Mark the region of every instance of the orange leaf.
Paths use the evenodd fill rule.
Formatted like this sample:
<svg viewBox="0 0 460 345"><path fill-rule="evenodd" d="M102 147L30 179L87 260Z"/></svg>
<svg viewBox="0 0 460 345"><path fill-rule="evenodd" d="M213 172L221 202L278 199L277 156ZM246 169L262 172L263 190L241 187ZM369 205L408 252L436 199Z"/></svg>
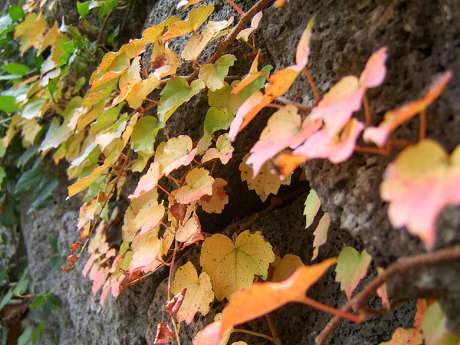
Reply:
<svg viewBox="0 0 460 345"><path fill-rule="evenodd" d="M450 79L452 78L452 71L447 71L440 75L432 84L426 93L420 98L414 101L412 101L398 108L386 112L383 122L377 127L370 127L365 131L363 136L365 141L372 142L380 147L384 145L387 140L388 136L400 126L424 110L441 95Z"/></svg>
<svg viewBox="0 0 460 345"><path fill-rule="evenodd" d="M230 296L229 304L224 308L222 322L221 335L238 324L243 323L261 316L270 312L290 302L294 302L303 300L305 296L305 292L326 272L329 267L336 263L336 259L332 258L324 261L316 265L308 266L303 266L297 269L294 274L284 281L277 283L257 283L243 290L236 292Z"/></svg>

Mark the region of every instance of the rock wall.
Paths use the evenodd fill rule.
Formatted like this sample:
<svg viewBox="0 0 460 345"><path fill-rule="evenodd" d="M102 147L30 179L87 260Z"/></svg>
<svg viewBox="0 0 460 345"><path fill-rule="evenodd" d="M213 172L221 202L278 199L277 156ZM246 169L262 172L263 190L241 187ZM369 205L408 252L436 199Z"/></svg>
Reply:
<svg viewBox="0 0 460 345"><path fill-rule="evenodd" d="M348 74L359 74L371 53L385 44L389 48L388 75L383 86L369 92L375 121L380 120L384 110L416 97L428 85L435 74L448 69L460 76L460 2L455 0L420 1L413 0L337 1L289 0L282 10L267 9L255 38L262 49L263 62L272 64L277 69L292 63L298 38L313 14L317 16L309 68L323 93L338 79ZM335 165L322 161L310 162L303 168L308 182L282 189L281 194L288 195L300 190L287 205L267 214L256 213L267 207L239 180L238 163L255 140L269 113L265 112L238 138L235 155L230 164L218 173L228 179L231 202L222 217L209 217L204 220L204 231L211 232L223 229L228 233L242 227L260 230L283 255L289 252L297 254L307 262L311 254L312 234L304 229L303 206L308 184L318 191L324 210L330 213L333 223L328 242L320 251L320 259L336 255L344 245L366 248L379 266L385 266L401 256L425 251L420 242L403 231L391 228L386 215L386 206L379 198L378 191L384 169L393 156L383 157L356 154L346 163ZM89 282L81 276L81 261L72 273L49 272L50 239L57 239L60 255L66 255L70 244L77 238L76 225L79 200L65 201L64 180L61 189L55 196L54 203L43 210L27 214L27 199L23 203L21 225L26 245L31 275L39 290L52 290L64 304L54 315L33 315L37 318L47 317L50 326L40 344L118 344L122 345L153 344L156 322L167 319L163 309L166 274L162 271L148 278L102 308L91 294ZM391 290L393 299L427 296L441 297L452 328L460 332L460 287L456 283L460 277L460 264L451 264L417 271L394 283ZM376 344L389 338L395 327L410 325L414 316L413 303L407 303L381 318L357 326L344 322L331 339L330 344ZM450 150L460 142L460 84L455 77L442 98L429 109L428 134ZM330 317L303 306L288 306L275 313L274 318L284 344L311 345ZM170 134L186 133L196 137L200 132L207 104L199 95L173 115L168 128ZM145 26L156 23L175 13L176 0L145 1L139 7L143 12L133 13L138 22L128 25L127 30L140 36L140 21L146 18ZM460 213L458 208L448 208L439 221L438 248L459 242ZM331 273L311 290L311 296L331 305L338 306L345 302ZM220 305L215 302L211 316L197 318L196 324L182 329L182 344L191 344L191 338L196 331L211 320ZM308 104L313 101L305 80L299 79L289 92L291 99ZM238 57L239 73L245 73L250 62L247 48L235 43L230 50ZM217 0L214 20L238 15L222 0ZM398 132L401 136L416 138L417 122L413 121ZM244 0L237 3L247 10L255 1ZM251 325L263 330L264 322L255 321ZM252 339L247 339L249 344L266 344Z"/></svg>

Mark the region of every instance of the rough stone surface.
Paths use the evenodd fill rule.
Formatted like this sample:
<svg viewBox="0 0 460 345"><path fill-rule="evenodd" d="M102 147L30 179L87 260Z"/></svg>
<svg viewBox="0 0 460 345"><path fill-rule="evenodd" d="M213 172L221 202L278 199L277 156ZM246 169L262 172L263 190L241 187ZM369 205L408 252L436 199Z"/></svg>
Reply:
<svg viewBox="0 0 460 345"><path fill-rule="evenodd" d="M335 1L289 0L282 10L267 9L256 37L263 54L263 63L269 63L280 69L292 63L298 39L312 14L317 16L309 67L321 91L325 91L335 82L347 74L359 75L369 55L384 44L389 47L388 76L383 86L368 93L376 124L386 110L418 96L437 73L449 69L460 76L460 3L455 0L424 1L423 6L416 0L400 1ZM57 239L60 255L66 255L69 245L78 237L75 228L78 200L66 202L63 189L55 197L54 204L43 210L27 215L27 200L23 204L22 226L32 278L40 291L52 289L62 301L62 308L47 317L50 327L40 344L118 344L122 345L153 344L156 322L168 320L163 310L166 286L164 274L154 275L102 308L91 294L89 282L81 277L81 261L76 269L68 274L49 271L50 239ZM380 200L378 190L385 168L395 156L383 157L356 154L350 161L337 165L317 160L306 164L304 171L309 184L318 191L324 210L330 214L332 222L328 243L321 247L319 260L336 255L345 244L368 249L378 266L386 266L401 256L426 251L420 242L402 230L392 228L387 218L385 204ZM262 113L238 138L235 155L230 164L215 172L228 180L231 203L222 217L206 217L203 222L205 231L214 232L223 229L230 235L246 228L261 230L281 254L296 253L308 264L311 253L312 234L304 229L303 206L304 194L281 208L255 217L250 215L265 208L239 179L238 166L241 159L256 139L267 118L267 113ZM422 269L394 283L391 290L393 298L428 296L440 297L453 329L460 330L458 312L460 308L459 265L443 265L428 269ZM358 325L343 323L331 339L330 344L376 344L389 338L395 327L409 327L414 313L413 303L407 303L381 318ZM284 344L311 345L330 317L303 306L290 305L274 313L273 317ZM459 141L460 84L455 78L441 99L429 108L428 135L452 150ZM202 123L207 106L205 97L198 96L175 113L168 125L169 135L187 133L197 140L202 130ZM460 213L458 208L453 207L445 210L439 220L438 249L459 242ZM324 303L339 306L345 301L331 272L308 293ZM183 15L175 9L176 1L159 0L145 5L143 13L134 13L140 22L150 8L144 27L156 23L173 14ZM182 329L182 344L191 344L191 337L223 307L215 302L211 314ZM311 93L300 77L288 94L294 100L311 105ZM212 19L216 20L238 15L222 0L218 0ZM244 67L231 73L243 74L251 61L244 59L248 49L237 44L230 48ZM400 137L416 139L417 123L416 119L396 133ZM296 182L293 187L281 190L284 195L295 190L307 190L307 182ZM261 319L250 323L248 327L267 332L265 320ZM134 38L140 36L141 22L127 25ZM236 337L251 344L266 344L254 338ZM255 1L238 1L246 11ZM180 48L185 42L179 40L174 47ZM33 315L38 319L45 315ZM197 260L196 252L191 258Z"/></svg>

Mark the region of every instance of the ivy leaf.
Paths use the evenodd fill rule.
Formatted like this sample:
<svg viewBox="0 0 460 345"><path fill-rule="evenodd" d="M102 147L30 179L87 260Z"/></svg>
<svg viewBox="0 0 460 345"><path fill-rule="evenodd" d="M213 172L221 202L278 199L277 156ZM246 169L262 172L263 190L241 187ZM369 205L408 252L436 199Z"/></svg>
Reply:
<svg viewBox="0 0 460 345"><path fill-rule="evenodd" d="M201 232L201 226L198 217L194 213L184 224L179 227L176 231L175 237L177 241L183 243L183 247L193 244L204 239L203 235Z"/></svg>
<svg viewBox="0 0 460 345"><path fill-rule="evenodd" d="M14 96L8 96L0 95L0 111L6 112L7 113L11 113L17 110L16 99Z"/></svg>
<svg viewBox="0 0 460 345"><path fill-rule="evenodd" d="M396 228L405 226L410 233L421 238L427 247L431 247L435 244L436 236L436 220L442 209L446 206L460 203L459 193L460 183L460 146L457 147L450 157L439 144L431 140L423 140L417 144L406 148L387 168L380 190L382 199L390 203L388 213L391 222Z"/></svg>
<svg viewBox="0 0 460 345"><path fill-rule="evenodd" d="M352 247L344 247L341 251L337 260L336 275L336 281L340 283L341 289L345 291L348 300L351 300L353 292L362 278L366 276L368 268L372 259L370 255L364 250L360 253Z"/></svg>
<svg viewBox="0 0 460 345"><path fill-rule="evenodd" d="M220 178L216 178L212 186L212 196L205 195L199 200L199 204L205 212L210 213L216 213L221 214L227 203L229 202L229 198L225 190L227 183L224 179Z"/></svg>
<svg viewBox="0 0 460 345"><path fill-rule="evenodd" d="M17 63L11 63L2 66L1 69L11 74L16 75L23 76L29 73L30 70L28 66L23 64Z"/></svg>
<svg viewBox="0 0 460 345"><path fill-rule="evenodd" d="M291 146L295 148L297 143L296 136L300 130L301 123L301 119L295 106L288 105L280 109L272 115L268 121L267 125L262 132L259 139L250 151L251 153L247 160L247 164L253 166L254 176L258 174L263 164L279 152L287 147Z"/></svg>
<svg viewBox="0 0 460 345"><path fill-rule="evenodd" d="M152 155L154 151L154 145L157 134L160 128L157 120L154 116L150 116L146 115L139 119L134 128L131 138L131 146L135 152L141 152L147 155Z"/></svg>
<svg viewBox="0 0 460 345"><path fill-rule="evenodd" d="M239 32L236 38L245 42L248 42L249 38L249 37L258 27L263 15L261 10L260 12L256 13L251 20L251 23L249 28L244 29Z"/></svg>
<svg viewBox="0 0 460 345"><path fill-rule="evenodd" d="M304 265L300 257L296 255L292 254L287 254L282 258L277 256L273 264L273 276L271 280L274 282L279 282L283 281L287 279L300 267Z"/></svg>
<svg viewBox="0 0 460 345"><path fill-rule="evenodd" d="M330 224L330 218L328 213L324 213L319 222L314 232L313 251L312 260L315 260L317 258L319 251L319 247L325 243L326 243L327 239L328 232Z"/></svg>
<svg viewBox="0 0 460 345"><path fill-rule="evenodd" d="M15 39L19 39L20 43L20 51L23 55L28 49L32 47L36 49L39 49L44 34L47 28L47 24L45 20L40 13L38 16L35 12L31 12L26 15L24 21L16 25L14 36Z"/></svg>
<svg viewBox="0 0 460 345"><path fill-rule="evenodd" d="M236 60L235 55L227 54L222 56L213 64L205 64L201 66L199 73L199 77L211 91L215 91L224 87L224 79L227 75L230 67L233 65Z"/></svg>
<svg viewBox="0 0 460 345"><path fill-rule="evenodd" d="M379 343L379 345L421 345L423 338L420 330L412 328L408 329L403 328L399 327L393 333L391 340Z"/></svg>
<svg viewBox="0 0 460 345"><path fill-rule="evenodd" d="M189 204L193 202L198 201L203 196L212 194L212 189L214 178L210 175L208 170L204 168L195 168L190 170L185 177L185 185L175 190L174 190L172 194L177 202L181 204Z"/></svg>
<svg viewBox="0 0 460 345"><path fill-rule="evenodd" d="M211 41L216 39L224 34L226 29L233 23L233 16L229 20L217 21L209 21L205 29L200 34L196 33L192 33L192 36L183 49L181 55L184 60L189 61L197 61L197 60L201 53Z"/></svg>
<svg viewBox="0 0 460 345"><path fill-rule="evenodd" d="M264 164L260 170L259 174L255 178L252 170L250 166L245 163L246 156L239 166L242 181L246 181L249 189L254 190L262 201L266 200L270 194L277 194L278 191L281 185L289 185L291 182L290 176L289 176L282 180L278 175L272 172L269 163Z"/></svg>
<svg viewBox="0 0 460 345"><path fill-rule="evenodd" d="M204 23L214 10L214 5L206 5L204 6L198 7L191 10L187 19L180 21L176 21L170 24L165 34L163 34L162 39L166 41L186 34L199 29L202 24Z"/></svg>
<svg viewBox="0 0 460 345"><path fill-rule="evenodd" d="M140 235L136 236L132 242L132 247L133 255L129 267L130 271L141 269L144 273L155 271L162 263L160 255L162 241L158 238L158 234L154 233L148 233L144 235Z"/></svg>
<svg viewBox="0 0 460 345"><path fill-rule="evenodd" d="M235 326L266 314L288 303L304 300L306 291L335 263L335 259L328 259L318 264L310 266L300 266L287 280L276 283L256 283L242 290L235 292L230 298L229 302L223 311L221 335Z"/></svg>
<svg viewBox="0 0 460 345"><path fill-rule="evenodd" d="M157 88L160 84L160 80L156 74L150 74L148 78L142 80L134 85L129 93L126 98L128 103L131 108L136 109L142 106L142 104L146 99L151 92Z"/></svg>
<svg viewBox="0 0 460 345"><path fill-rule="evenodd" d="M224 108L210 107L207 112L205 117L204 124L204 128L205 134L211 135L220 130L227 130L234 115L232 114Z"/></svg>
<svg viewBox="0 0 460 345"><path fill-rule="evenodd" d="M188 325L192 322L196 313L199 312L203 315L207 315L209 311L209 305L214 300L214 296L209 275L205 272L203 272L198 276L196 269L192 263L189 260L186 264L178 268L175 274L173 282L171 286L171 293L176 294L186 288L185 296L177 314L178 321L185 321Z"/></svg>
<svg viewBox="0 0 460 345"><path fill-rule="evenodd" d="M452 77L452 72L448 71L445 72L435 80L424 95L418 99L410 102L398 108L389 111L385 113L383 122L377 127L370 127L365 130L363 137L365 141L372 142L381 147L386 143L387 139L393 131L416 115L423 111L441 95L448 83Z"/></svg>
<svg viewBox="0 0 460 345"><path fill-rule="evenodd" d="M256 275L266 280L269 264L275 260L271 245L267 242L259 231L251 233L248 229L239 234L234 242L226 236L222 234L216 234L209 237L203 242L200 259L200 263L203 269L211 278L214 291L216 297L219 301L229 297L233 293L249 286L253 283Z"/></svg>
<svg viewBox="0 0 460 345"><path fill-rule="evenodd" d="M229 139L227 134L223 134L218 137L216 143L216 147L208 149L205 153L202 158L202 163L204 163L214 159L219 159L223 165L227 164L230 160L232 156L234 149Z"/></svg>
<svg viewBox="0 0 460 345"><path fill-rule="evenodd" d="M152 190L157 186L160 176L160 164L154 160L151 164L145 175L140 178L137 186L133 194L128 197L131 199L137 198L142 195Z"/></svg>
<svg viewBox="0 0 460 345"><path fill-rule="evenodd" d="M11 5L10 5L8 9L8 14L13 21L20 21L25 15L25 13L21 6Z"/></svg>
<svg viewBox="0 0 460 345"><path fill-rule="evenodd" d="M222 320L221 322L222 314L220 313L215 316L214 321L209 324L203 329L198 332L195 336L193 340L193 345L227 345L229 339L231 334L232 329L227 331L221 336Z"/></svg>
<svg viewBox="0 0 460 345"><path fill-rule="evenodd" d="M307 65L310 51L310 45L311 35L315 22L315 17L312 17L309 21L306 28L302 34L297 47L296 54L296 69L300 71Z"/></svg>
<svg viewBox="0 0 460 345"><path fill-rule="evenodd" d="M161 123L166 123L172 114L184 103L190 100L195 95L199 93L205 86L203 82L199 79L195 80L189 85L184 78L176 77L167 82L160 94L161 95L158 107L158 117Z"/></svg>
<svg viewBox="0 0 460 345"><path fill-rule="evenodd" d="M354 118L353 118L348 121L340 132L335 132L334 128L327 125L315 133L306 140L306 142L292 152L296 155L302 155L305 157L304 161L307 160L317 158L329 159L332 163L339 163L348 159L353 153L357 141L360 134L364 128L364 124Z"/></svg>
<svg viewBox="0 0 460 345"><path fill-rule="evenodd" d="M168 324L164 322L160 322L157 324L156 335L153 343L157 345L164 344L168 344L175 339L175 333L173 332Z"/></svg>
<svg viewBox="0 0 460 345"><path fill-rule="evenodd" d="M97 1L87 1L83 2L77 1L76 3L77 11L81 18L85 18L88 14L90 10L96 8L100 6L100 3Z"/></svg>
<svg viewBox="0 0 460 345"><path fill-rule="evenodd" d="M422 329L426 344L427 345L453 345L458 344L458 341L460 341L460 336L456 334L449 332L447 328L447 320L438 302L434 302L426 310L422 323Z"/></svg>
<svg viewBox="0 0 460 345"><path fill-rule="evenodd" d="M311 225L313 222L315 217L319 210L321 206L321 201L318 196L315 190L314 189L310 189L309 193L305 201L303 214L306 218L306 223L305 228L308 229Z"/></svg>
<svg viewBox="0 0 460 345"><path fill-rule="evenodd" d="M188 165L194 158L196 153L196 149L192 149L193 142L189 136L184 135L180 135L177 137L169 139L166 143L162 142L158 147L155 154L155 161L159 162L161 174L168 175L173 171L179 168L179 167Z"/></svg>

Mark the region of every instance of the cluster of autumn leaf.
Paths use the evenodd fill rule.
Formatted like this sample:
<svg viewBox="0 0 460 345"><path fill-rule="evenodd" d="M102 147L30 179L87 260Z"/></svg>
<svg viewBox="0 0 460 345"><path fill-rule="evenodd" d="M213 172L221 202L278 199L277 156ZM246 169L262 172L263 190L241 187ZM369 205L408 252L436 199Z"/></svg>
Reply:
<svg viewBox="0 0 460 345"><path fill-rule="evenodd" d="M116 298L124 288L163 266L173 266L176 253L203 240L200 257L201 273L190 261L177 268L171 286L167 310L174 319L191 323L196 313L207 314L211 301L229 299L221 317L198 334L193 344L225 344L234 326L269 312L289 302L305 303L305 293L337 260L331 259L306 267L298 256L288 254L282 258L276 257L271 246L259 231L244 230L232 239L222 234L204 236L197 212L221 213L229 200L224 179L213 176L214 165L227 164L233 156L232 143L263 109L272 106L279 108L270 118L259 139L240 165L241 178L265 201L270 194L276 194L282 184L289 184L294 169L311 159L327 159L334 163L344 162L353 154L361 134L365 141L384 149L391 146L390 135L401 125L421 113L440 95L451 77L450 71L442 74L421 98L389 111L380 125L373 127L368 117L364 122L356 115L367 102L366 90L382 85L386 72L387 48L378 49L370 58L360 76L346 76L315 101L309 112L281 99L301 73L309 76L307 68L314 20L309 22L299 41L294 64L271 74L271 66L259 67L259 54L255 58L247 75L230 83L226 77L237 59L233 54L223 54L213 61L199 65L197 61L208 44L233 32L233 20L207 21L215 8L212 4L192 8L185 20L174 16L144 30L141 38L130 40L117 51L105 54L89 81L87 91L80 98L78 85L70 89L64 87L65 75L60 68L69 58L69 39L64 27L48 26L41 14L30 12L16 28L15 37L19 40L22 53L33 47L39 55L50 47L50 53L39 74L17 83L9 92L17 98L19 110L12 117L8 131L1 141L4 151L17 131L21 131L25 147L31 145L42 126L44 114L53 114L40 148L43 156L51 152L56 163L64 159L68 162L68 177L77 179L68 189L69 197L84 192L78 225L81 241L71 248L75 253L87 247L90 256L82 272L91 278L93 294L100 292L102 305L110 294ZM450 157L437 143L425 139L403 151L388 168L381 188L382 198L390 203L388 216L395 227L405 226L431 248L435 241L435 220L445 205L460 203L460 154L457 149ZM180 135L156 144L157 134L164 129L176 110L199 93L207 93L209 108L204 118L203 135L195 144L188 135ZM368 271L370 256L345 247L338 260L337 279L348 298ZM129 172L144 172L129 198L129 204L123 215L121 246L110 245L107 231L118 218L121 209L111 206L111 201L120 197ZM329 216L324 212L315 230L313 261L318 255L319 248L327 239ZM319 197L312 191L307 198L305 211L308 229L320 207ZM263 17L260 11L253 17L249 27L238 32L237 39L248 42ZM176 39L186 35L190 37L179 55L168 46ZM190 63L198 69L187 77L176 74L184 63ZM159 339L174 336L166 324L159 324ZM200 1L180 1L179 8L186 8ZM51 93L47 87L51 80L60 87ZM389 304L383 288L379 292L384 304ZM70 267L75 264L78 255L70 255ZM272 281L268 283L254 283L255 279ZM144 54L148 46L152 46L151 55Z"/></svg>

